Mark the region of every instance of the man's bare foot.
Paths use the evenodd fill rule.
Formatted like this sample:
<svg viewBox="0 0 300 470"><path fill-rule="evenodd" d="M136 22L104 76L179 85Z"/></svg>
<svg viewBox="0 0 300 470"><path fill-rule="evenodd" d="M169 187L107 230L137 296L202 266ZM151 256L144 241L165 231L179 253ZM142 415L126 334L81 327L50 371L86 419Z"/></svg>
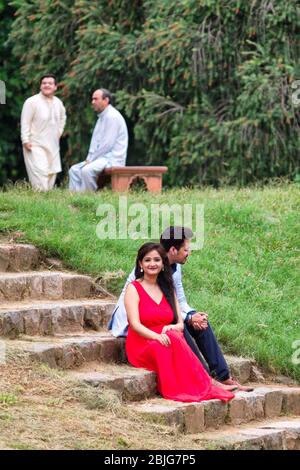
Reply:
<svg viewBox="0 0 300 470"><path fill-rule="evenodd" d="M232 391L231 392L239 390L237 385L228 385L218 381L214 379L212 379L212 383L213 385L228 391Z"/></svg>
<svg viewBox="0 0 300 470"><path fill-rule="evenodd" d="M250 386L246 386L242 385L231 377L221 383L228 386L232 385L233 387L234 385L237 387L238 391L241 391L250 392L254 390L254 388Z"/></svg>

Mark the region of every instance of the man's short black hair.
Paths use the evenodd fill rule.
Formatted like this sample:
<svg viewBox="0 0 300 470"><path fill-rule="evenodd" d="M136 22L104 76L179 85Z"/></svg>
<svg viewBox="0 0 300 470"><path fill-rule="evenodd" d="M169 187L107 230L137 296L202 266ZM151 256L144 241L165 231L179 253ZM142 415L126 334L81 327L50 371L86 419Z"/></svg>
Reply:
<svg viewBox="0 0 300 470"><path fill-rule="evenodd" d="M112 95L109 90L105 89L106 88L101 88L100 90L102 93L102 97L104 98L108 98L109 102L110 104L112 100Z"/></svg>
<svg viewBox="0 0 300 470"><path fill-rule="evenodd" d="M44 74L40 79L40 86L44 78L53 78L56 86L57 82L57 80L55 75L50 73L48 74Z"/></svg>
<svg viewBox="0 0 300 470"><path fill-rule="evenodd" d="M171 226L166 228L162 234L160 240L161 244L168 253L171 247L175 247L178 251L181 248L185 240L189 240L193 238L193 233L191 229L186 227L178 226Z"/></svg>

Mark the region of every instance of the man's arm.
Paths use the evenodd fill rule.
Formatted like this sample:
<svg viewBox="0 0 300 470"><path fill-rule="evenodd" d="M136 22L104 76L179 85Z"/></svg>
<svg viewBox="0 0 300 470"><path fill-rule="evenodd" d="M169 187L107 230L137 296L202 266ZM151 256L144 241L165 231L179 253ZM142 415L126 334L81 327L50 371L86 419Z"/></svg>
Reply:
<svg viewBox="0 0 300 470"><path fill-rule="evenodd" d="M65 127L66 121L66 111L64 106L62 102L61 102L60 110L60 114L59 131L59 136L61 137L63 133Z"/></svg>
<svg viewBox="0 0 300 470"><path fill-rule="evenodd" d="M21 118L21 136L22 144L28 149L26 150L30 150L31 146L30 140L31 128L31 124L34 114L34 109L33 104L32 104L30 99L27 99L24 104L22 109Z"/></svg>
<svg viewBox="0 0 300 470"><path fill-rule="evenodd" d="M87 156L87 160L90 162L100 158L104 156L108 153L112 151L118 135L119 127L119 121L118 116L110 115L104 117L104 122L100 124L99 135L96 136L97 145L92 154Z"/></svg>
<svg viewBox="0 0 300 470"><path fill-rule="evenodd" d="M129 275L123 288L117 303L113 312L112 317L109 323L108 328L112 332L113 336L127 336L127 330L128 324L126 311L124 301L125 294L128 284L135 280L135 268Z"/></svg>
<svg viewBox="0 0 300 470"><path fill-rule="evenodd" d="M181 265L177 264L177 268L173 276L174 285L178 302L180 307L181 315L182 313L183 320L185 320L187 314L191 312L195 312L196 310L189 306L187 302L182 283Z"/></svg>
<svg viewBox="0 0 300 470"><path fill-rule="evenodd" d="M184 291L182 283L181 266L177 263L177 269L173 275L173 279L177 297L179 303L182 316L184 321L196 329L202 330L206 329L208 325L207 321L208 315L203 312L197 312L195 309L191 308L187 302Z"/></svg>

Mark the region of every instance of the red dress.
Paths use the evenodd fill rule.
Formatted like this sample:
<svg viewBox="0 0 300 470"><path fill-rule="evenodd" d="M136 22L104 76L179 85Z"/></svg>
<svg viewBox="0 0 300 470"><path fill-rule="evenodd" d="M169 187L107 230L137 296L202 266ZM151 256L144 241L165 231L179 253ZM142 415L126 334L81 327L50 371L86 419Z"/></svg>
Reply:
<svg viewBox="0 0 300 470"><path fill-rule="evenodd" d="M128 360L133 366L157 372L158 390L163 397L168 399L185 402L198 402L203 400L216 399L227 401L234 398L234 394L213 385L209 376L196 356L186 342L182 332L171 330L166 333L172 342L169 347L164 346L158 341L145 338L138 334L129 325L126 343L126 349ZM174 316L171 308L164 295L160 303L156 303L139 282L132 281L139 295L139 314L141 323L147 328L160 334L164 326L172 324Z"/></svg>

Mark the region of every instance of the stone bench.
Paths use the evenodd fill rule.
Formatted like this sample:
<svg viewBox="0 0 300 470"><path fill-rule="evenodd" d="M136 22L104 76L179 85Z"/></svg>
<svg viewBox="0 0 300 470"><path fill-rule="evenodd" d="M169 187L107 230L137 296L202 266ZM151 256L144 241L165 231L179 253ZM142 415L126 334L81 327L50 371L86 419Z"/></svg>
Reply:
<svg viewBox="0 0 300 470"><path fill-rule="evenodd" d="M113 191L120 192L128 191L133 183L138 180L143 180L149 192L161 192L162 186L162 175L169 169L165 166L127 166L123 167L115 167L107 168L99 175L98 182L98 187L102 187L110 176L111 180Z"/></svg>

